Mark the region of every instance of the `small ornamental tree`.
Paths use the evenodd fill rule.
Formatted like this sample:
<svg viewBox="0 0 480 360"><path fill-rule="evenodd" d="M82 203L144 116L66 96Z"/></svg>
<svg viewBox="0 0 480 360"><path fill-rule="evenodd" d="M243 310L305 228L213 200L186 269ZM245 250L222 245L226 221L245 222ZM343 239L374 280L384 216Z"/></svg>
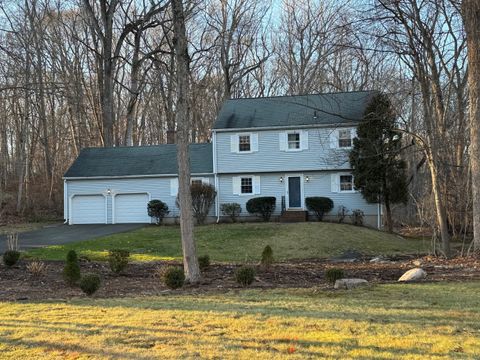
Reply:
<svg viewBox="0 0 480 360"><path fill-rule="evenodd" d="M63 276L66 282L70 285L74 285L80 280L81 276L77 253L73 250L70 250L67 254L65 266L63 272Z"/></svg>
<svg viewBox="0 0 480 360"><path fill-rule="evenodd" d="M241 205L237 203L223 203L225 204L221 204L220 210L221 209L223 215L228 216L229 216L231 220L235 223L237 219L241 212Z"/></svg>
<svg viewBox="0 0 480 360"><path fill-rule="evenodd" d="M201 183L203 184L192 184L191 187L192 203L194 216L198 224L204 224L209 211L215 201L216 193L215 189L213 185L207 184Z"/></svg>
<svg viewBox="0 0 480 360"><path fill-rule="evenodd" d="M253 198L247 201L246 206L247 211L252 214L257 214L255 215L261 216L264 221L269 221L271 216L275 209L276 199L275 197L256 197L258 198Z"/></svg>
<svg viewBox="0 0 480 360"><path fill-rule="evenodd" d="M314 212L316 216L319 221L322 221L324 215L329 212L333 209L334 205L333 201L329 198L325 197L307 197L305 200L306 205L308 210Z"/></svg>
<svg viewBox="0 0 480 360"><path fill-rule="evenodd" d="M350 154L350 160L355 186L369 203L375 203L379 202L385 205L387 230L393 232L391 205L397 203L406 203L407 197L406 162L399 157L402 149L402 133L396 130L396 121L397 117L387 96L383 94L378 94L371 101L365 111L363 120L357 127L357 137L353 141L353 148Z"/></svg>
<svg viewBox="0 0 480 360"><path fill-rule="evenodd" d="M156 219L156 224L158 225L162 223L164 217L168 214L169 214L169 210L168 205L160 200L155 199L150 201L149 202L147 206L148 214L148 215Z"/></svg>

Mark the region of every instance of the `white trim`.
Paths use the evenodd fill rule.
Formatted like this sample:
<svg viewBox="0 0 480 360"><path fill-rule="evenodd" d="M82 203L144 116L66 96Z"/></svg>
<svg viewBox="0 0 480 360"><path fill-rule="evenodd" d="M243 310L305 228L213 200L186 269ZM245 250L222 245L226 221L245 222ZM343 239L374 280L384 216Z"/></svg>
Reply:
<svg viewBox="0 0 480 360"><path fill-rule="evenodd" d="M108 179L141 178L165 178L178 177L178 174L153 174L151 175L131 175L109 176L98 176L76 177L63 177L62 179L69 181L74 180L93 180ZM193 173L190 175L201 176L212 176L214 175L213 171L212 173Z"/></svg>
<svg viewBox="0 0 480 360"><path fill-rule="evenodd" d="M64 202L64 223L68 223L69 215L68 206L69 208L68 199L68 187L67 182L64 178L64 192L63 196Z"/></svg>
<svg viewBox="0 0 480 360"><path fill-rule="evenodd" d="M260 183L260 176L258 175L251 175L249 174L247 175L244 174L236 176L232 177L232 179L233 195L244 196L250 196L258 194L260 194L260 186L258 186L258 193L255 192L256 186L257 177ZM252 182L252 192L250 193L242 193L241 188L241 179L243 178L251 178ZM235 193L235 178L239 179L237 180L239 185L238 193Z"/></svg>
<svg viewBox="0 0 480 360"><path fill-rule="evenodd" d="M353 174L346 172L342 172L337 174L338 182L338 193L355 193L359 191L357 190L355 190L354 182L354 178ZM351 176L352 178L352 190L341 190L341 186L340 177L343 176Z"/></svg>
<svg viewBox="0 0 480 360"><path fill-rule="evenodd" d="M221 129L218 128L214 129L217 133L224 132L246 132L251 131L270 130L277 131L275 130L295 129L299 129L322 128L333 128L331 129L357 126L361 121L352 121L350 122L341 123L323 124L304 125L286 126L277 126L257 127L243 128Z"/></svg>
<svg viewBox="0 0 480 360"><path fill-rule="evenodd" d="M286 147L285 150L287 152L299 152L304 150L302 147L302 139L303 131L301 130L291 130L285 132ZM298 141L299 148L289 148L289 144L288 135L290 135L291 134L299 134Z"/></svg>
<svg viewBox="0 0 480 360"><path fill-rule="evenodd" d="M285 174L284 178L285 180L285 206L288 211L288 209L297 210L303 210L305 209L304 198L304 174L302 173L298 173L296 174ZM297 177L301 178L300 179L300 196L301 206L299 207L289 207L289 178L295 178Z"/></svg>

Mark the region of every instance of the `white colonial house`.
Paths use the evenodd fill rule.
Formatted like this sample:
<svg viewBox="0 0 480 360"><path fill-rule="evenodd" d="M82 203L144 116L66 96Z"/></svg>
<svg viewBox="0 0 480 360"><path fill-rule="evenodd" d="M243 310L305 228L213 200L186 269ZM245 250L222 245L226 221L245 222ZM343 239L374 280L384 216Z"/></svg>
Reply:
<svg viewBox="0 0 480 360"><path fill-rule="evenodd" d="M362 120L365 109L375 92L367 91L227 100L220 112L212 130L212 143L190 144L190 156L192 181L214 184L217 194L216 202L210 213L210 221L222 221L220 206L224 203L239 203L242 208L241 217L251 217L244 207L250 198L264 196L274 196L277 202L274 218L296 219L288 214L306 214L305 198L315 196L330 197L336 206L327 217L333 220L337 216L338 208L343 206L350 210L359 209L365 213L365 223L374 226L380 226L381 207L377 204L368 204L354 187L348 156L358 123ZM178 185L176 155L176 146L172 144L152 146L101 148L88 148L83 150L64 176L64 214L69 224L82 224L149 223L153 221L147 214L147 202L152 199L160 199L169 205L171 221L180 215L176 203Z"/></svg>

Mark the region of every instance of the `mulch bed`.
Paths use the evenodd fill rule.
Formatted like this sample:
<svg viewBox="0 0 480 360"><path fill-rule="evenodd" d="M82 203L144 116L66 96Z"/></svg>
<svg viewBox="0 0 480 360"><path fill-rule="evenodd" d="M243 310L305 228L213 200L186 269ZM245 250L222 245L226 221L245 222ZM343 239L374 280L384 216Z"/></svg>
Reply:
<svg viewBox="0 0 480 360"><path fill-rule="evenodd" d="M323 276L328 267L340 267L345 271L346 277L365 279L372 283L393 283L407 270L416 267L422 267L428 274L426 282L480 280L480 259L472 257L468 258L457 258L448 260L429 256L415 259L406 257L386 260L375 263L365 260L352 262L348 261L319 259L295 261L274 264L269 271L257 266L257 279L251 287L264 289L275 288L293 288L318 287L326 289L332 289ZM188 285L181 289L173 291L166 288L155 274L156 268L167 265L180 265L180 263L168 262L130 263L122 275L114 275L110 270L107 263L98 262L80 261L82 273L93 272L99 274L102 279L102 287L93 297L98 298L115 298L137 296L149 296L167 294L218 292L241 288L233 279L234 270L240 265L226 264L213 264L204 274L200 284ZM31 275L27 269L28 260L22 260L19 264L11 268L0 265L0 301L9 301L63 299L86 297L79 288L69 287L62 279L63 262L49 261L46 273L38 277Z"/></svg>

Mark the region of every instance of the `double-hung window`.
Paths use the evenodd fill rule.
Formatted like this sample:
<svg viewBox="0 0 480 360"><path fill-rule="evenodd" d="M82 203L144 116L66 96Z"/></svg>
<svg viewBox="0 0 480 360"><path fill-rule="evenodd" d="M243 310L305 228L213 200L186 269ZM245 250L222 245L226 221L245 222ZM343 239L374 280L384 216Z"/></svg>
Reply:
<svg viewBox="0 0 480 360"><path fill-rule="evenodd" d="M253 181L252 177L242 177L241 179L240 186L241 194L253 194Z"/></svg>
<svg viewBox="0 0 480 360"><path fill-rule="evenodd" d="M338 147L341 148L348 148L352 147L352 137L351 130L349 129L342 129L338 131Z"/></svg>
<svg viewBox="0 0 480 360"><path fill-rule="evenodd" d="M288 150L298 150L301 148L300 137L300 133L288 133L287 136L288 146Z"/></svg>
<svg viewBox="0 0 480 360"><path fill-rule="evenodd" d="M239 135L239 146L238 151L241 152L250 152L251 150L251 139L250 135Z"/></svg>
<svg viewBox="0 0 480 360"><path fill-rule="evenodd" d="M340 187L340 192L344 192L353 191L354 189L353 176L351 175L340 175L340 179L339 183Z"/></svg>

